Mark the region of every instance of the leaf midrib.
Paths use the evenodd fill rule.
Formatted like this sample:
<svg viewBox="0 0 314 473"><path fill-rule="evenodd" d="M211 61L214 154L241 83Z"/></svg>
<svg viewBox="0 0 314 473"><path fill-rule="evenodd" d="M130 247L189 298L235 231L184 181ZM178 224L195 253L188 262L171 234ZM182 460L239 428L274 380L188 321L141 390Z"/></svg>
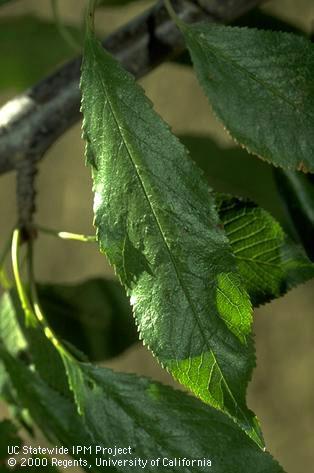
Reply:
<svg viewBox="0 0 314 473"><path fill-rule="evenodd" d="M97 70L97 72L100 78L100 82L102 86L110 108L111 112L120 134L131 163L135 170L138 179L148 204L151 209L155 221L171 261L178 281L186 298L189 303L200 330L202 337L204 341L204 345L208 347L214 358L226 388L235 405L239 407L239 406L226 380L217 361L216 356L212 349L208 344L208 340L205 338L202 324L197 315L196 311L184 284L182 282L177 269L176 264L160 225L158 218L150 201L144 184L138 172L137 167L132 157L131 151L130 151L122 130L119 124L117 116L109 95L102 77ZM248 425L250 424L245 413L239 408Z"/></svg>
<svg viewBox="0 0 314 473"><path fill-rule="evenodd" d="M265 81L260 79L251 72L246 68L238 63L230 56L217 47L215 48L212 44L205 42L201 36L202 33L198 33L197 37L200 43L205 43L206 48L210 49L215 56L219 59L224 59L227 63L231 63L233 67L241 71L244 75L248 75L251 79L257 83L262 87L270 92L274 96L280 99L285 102L298 113L303 114L309 119L311 120L314 118L314 114L312 115L303 109L299 109L294 102L290 100L277 89L273 87Z"/></svg>
<svg viewBox="0 0 314 473"><path fill-rule="evenodd" d="M186 288L181 279L174 259L169 247L165 236L162 229L154 208L149 199L148 194L146 190L145 185L137 169L137 167L133 159L132 154L128 146L127 141L124 136L123 131L119 124L117 117L110 99L108 95L106 95L111 112L115 122L119 130L123 144L127 152L127 154L134 169L140 185L143 191L146 200L151 211L162 240L165 246L174 270L177 279L188 302L191 307L205 343L207 345L207 340L204 335L203 330L204 330L201 322L195 310L193 302L191 300ZM106 89L105 85L101 79L102 85L106 94ZM209 347L210 351L212 349Z"/></svg>

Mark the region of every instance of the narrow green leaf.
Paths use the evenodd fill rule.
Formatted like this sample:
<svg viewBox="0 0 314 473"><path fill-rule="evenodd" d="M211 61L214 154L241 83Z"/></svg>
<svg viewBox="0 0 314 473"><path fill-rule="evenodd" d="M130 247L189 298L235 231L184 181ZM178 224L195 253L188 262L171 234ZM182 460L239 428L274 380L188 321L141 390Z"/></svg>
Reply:
<svg viewBox="0 0 314 473"><path fill-rule="evenodd" d="M47 344L46 337L39 324L31 326L27 324L23 310L18 296L16 290L12 290L5 293L2 297L0 303L0 315L4 322L0 325L0 337L9 351L16 356L18 354L17 350L13 351L10 346L14 346L14 340L23 340L23 350L29 354L29 348L32 347L31 359L28 361L32 361L43 378L48 384L63 395L71 396L66 377L63 372L63 364L60 357L51 344ZM2 331L2 327L6 325L14 327L11 334L12 342L9 346L6 340L6 331Z"/></svg>
<svg viewBox="0 0 314 473"><path fill-rule="evenodd" d="M12 300L9 292L5 292L0 299L0 336L4 341L6 347L13 355L18 356L21 352L25 351L27 347L27 343L21 331L18 321L14 315L15 311L13 307Z"/></svg>
<svg viewBox="0 0 314 473"><path fill-rule="evenodd" d="M11 378L13 384L24 407L28 409L32 417L47 438L54 445L58 444L70 448L74 445L90 446L95 447L93 439L86 428L82 418L78 415L76 407L73 402L53 389L41 379L37 373L29 369L19 360L11 355L5 348L0 339L0 356ZM86 465L81 465L88 471L100 471L100 469L94 466L95 462L95 454L91 455L82 452L78 457L86 460ZM91 462L93 467L88 468ZM51 343L47 339L47 344ZM113 469L111 471L117 471Z"/></svg>
<svg viewBox="0 0 314 473"><path fill-rule="evenodd" d="M293 287L314 277L314 266L307 257L301 246L287 236L277 221L267 212L250 201L238 199L217 194L217 205L220 217L223 223L237 261L238 268L254 306L258 306L284 294Z"/></svg>
<svg viewBox="0 0 314 473"><path fill-rule="evenodd" d="M2 327L12 326L11 340L23 339L23 349L27 348L27 355L22 357L20 352L15 349L13 343L7 343L7 334L6 330L0 331L0 366L5 365L5 375L9 380L14 389L14 399L5 399L9 404L13 403L13 407L18 404L29 410L31 416L43 433L52 444L56 442L69 448L73 445L94 446L93 440L86 428L82 419L78 414L72 393L69 388L63 361L54 347L45 335L41 326L33 327L25 325L24 321L25 317L19 304L15 291L3 294L0 306L0 320L6 319L6 324L2 324ZM79 453L71 456L86 459L85 469L92 472L101 470L94 466L90 470L90 456ZM26 358L28 364L33 361L34 365L30 369L19 360ZM95 452L91 457L93 465L95 464ZM116 471L114 468L108 471ZM42 361L38 360L41 355Z"/></svg>
<svg viewBox="0 0 314 473"><path fill-rule="evenodd" d="M251 315L251 304L239 278L231 249L221 228L215 208L215 200L207 184L183 147L156 113L138 85L101 46L89 30L86 39L81 85L83 95L84 135L87 142L87 159L93 169L95 223L101 250L106 254L128 292L143 341L177 380L189 388L204 401L228 413L261 445L261 434L253 413L248 410L245 403L245 391L254 363L254 351L250 337Z"/></svg>
<svg viewBox="0 0 314 473"><path fill-rule="evenodd" d="M314 108L314 45L302 36L286 33L265 31L245 28L218 26L210 24L186 25L178 23L190 52L198 78L214 110L234 139L243 145L251 152L275 165L290 169L314 172L313 130Z"/></svg>
<svg viewBox="0 0 314 473"><path fill-rule="evenodd" d="M310 259L314 262L314 249L313 245L314 239L314 180L312 175L305 175L299 172L286 171L275 168L274 173L279 192L288 213L294 225L295 230L307 253Z"/></svg>
<svg viewBox="0 0 314 473"><path fill-rule="evenodd" d="M13 305L12 305L9 293L4 293L0 300L0 340L11 355L17 358L26 360L30 363L30 358L27 351L28 345L19 325ZM20 403L10 378L0 357L0 399L9 406L11 415L25 430L27 432L32 436L33 434L33 428L32 423L27 412Z"/></svg>
<svg viewBox="0 0 314 473"><path fill-rule="evenodd" d="M27 349L27 343L21 332L19 325L11 309L10 299L8 294L4 293L0 300L0 337L4 342L7 349L15 356L19 356ZM6 399L11 390L9 379L2 363L0 359L0 399Z"/></svg>
<svg viewBox="0 0 314 473"><path fill-rule="evenodd" d="M22 350L26 348L26 343L23 337L20 333L17 321L11 317L7 317L6 308L2 296L0 303L0 337L5 340L6 346L15 356ZM10 380L0 358L0 397L1 401L5 401L11 391ZM18 329L18 335L15 337L16 329ZM0 448L1 450L1 443ZM0 461L1 463L1 456ZM1 440L1 434L0 437Z"/></svg>
<svg viewBox="0 0 314 473"><path fill-rule="evenodd" d="M134 322L130 305L120 284L112 280L97 278L77 284L47 284L38 286L39 298L48 322L59 338L66 340L86 355L91 360L104 360L118 355L138 339L138 335Z"/></svg>

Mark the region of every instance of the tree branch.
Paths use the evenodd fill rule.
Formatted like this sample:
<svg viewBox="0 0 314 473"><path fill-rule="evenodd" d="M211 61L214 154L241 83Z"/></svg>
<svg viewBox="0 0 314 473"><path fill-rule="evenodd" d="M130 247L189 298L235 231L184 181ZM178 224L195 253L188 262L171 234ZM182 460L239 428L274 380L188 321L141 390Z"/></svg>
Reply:
<svg viewBox="0 0 314 473"><path fill-rule="evenodd" d="M52 74L33 87L4 105L0 110L0 174L16 169L20 160L31 159L36 161L42 158L47 149L71 126L80 119L80 97L79 84L81 56L67 63ZM183 40L179 31L169 17L161 0L156 5L146 12L133 20L104 40L103 45L109 51L132 73L138 78L144 75L164 61L179 54L184 48ZM187 22L194 22L206 19L211 21L230 22L243 14L261 2L261 0L173 0L173 4L180 18Z"/></svg>

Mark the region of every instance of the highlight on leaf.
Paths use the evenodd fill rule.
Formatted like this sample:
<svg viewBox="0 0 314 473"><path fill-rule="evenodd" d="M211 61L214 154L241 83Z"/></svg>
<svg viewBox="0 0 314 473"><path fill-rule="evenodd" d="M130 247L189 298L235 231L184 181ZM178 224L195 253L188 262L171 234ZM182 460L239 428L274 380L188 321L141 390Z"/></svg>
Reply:
<svg viewBox="0 0 314 473"><path fill-rule="evenodd" d="M234 253L240 274L252 301L253 306L256 307L284 294L290 289L299 284L307 281L314 277L314 265L309 259L300 244L294 241L284 231L278 222L266 211L249 200L236 198L216 193L217 208Z"/></svg>
<svg viewBox="0 0 314 473"><path fill-rule="evenodd" d="M77 119L79 57L60 67L57 71L0 109L0 172L16 170L17 196L17 219L8 241L0 251L0 398L9 408L11 420L0 421L0 471L21 471L20 457L8 458L17 447L21 449L25 433L37 442L37 427L52 446L49 454L70 456L61 460L62 468L75 467L96 473L106 469L115 472L174 470L196 473L213 469L216 473L284 473L279 464L267 453L259 422L247 405L246 393L255 363L254 338L252 334L252 309L285 294L289 289L313 277L314 179L303 171L314 171L312 130L314 97L314 48L302 32L256 8L248 18L243 14L259 1L215 2L209 10L204 1L156 0L156 4L105 38L103 43L138 77L181 52L184 44L180 29L189 48L178 60L193 66L216 114L243 149L223 149L206 136L187 135L177 139L152 106L141 87L98 42L94 33L94 11L99 7L127 6L136 10L135 0L88 0L86 30L81 76L83 133L86 143L86 161L92 172L96 236L39 226L34 217L36 204L34 179L38 163L49 146ZM81 37L81 28L67 27L56 0L50 0L56 25L25 15L18 18L4 16L12 7L4 8L0 31L5 51L0 86L12 89L29 84L78 48L75 37ZM95 278L77 284L38 284L35 276L34 243L43 232L65 240L96 243L108 259L120 281ZM158 361L188 392L178 391L147 378L118 372L93 363L119 356L139 338L153 353ZM55 463L40 455L23 459L27 471L34 466L43 466L49 473L58 471ZM269 30L186 23L201 18L231 22L239 17L240 24ZM140 367L127 352L117 363L125 362L136 372ZM187 113L184 118L196 126L193 114ZM268 369L264 380L270 385L271 377ZM281 28L302 36L278 32ZM14 0L0 0L2 6ZM246 150L264 160L249 156ZM165 8L179 29L168 18ZM63 43L61 56L58 37ZM290 349L290 339L283 353Z"/></svg>
<svg viewBox="0 0 314 473"><path fill-rule="evenodd" d="M231 27L212 24L196 24L188 25L173 17L183 35L191 56L198 79L215 113L236 141L247 148L247 150L274 165L293 170L300 170L304 172L314 172L314 158L312 132L314 113L314 45L306 38L300 35L289 33L266 31L250 28Z"/></svg>
<svg viewBox="0 0 314 473"><path fill-rule="evenodd" d="M203 400L228 414L262 447L264 443L255 415L246 407L245 392L255 362L253 345L250 335L252 311L248 295L238 279L238 269L224 231L220 227L214 195L194 163L189 158L185 149L155 112L141 89L134 80L101 46L94 36L89 15L81 77L83 124L87 161L91 164L95 197L94 203L95 225L101 250L105 253L131 298L135 318L143 343L149 347L161 363L178 380Z"/></svg>
<svg viewBox="0 0 314 473"><path fill-rule="evenodd" d="M283 473L282 467L268 454L264 452L232 421L225 415L189 395L143 377L114 372L109 369L94 366L88 363L81 363L60 353L47 337L33 337L31 326L17 336L24 336L30 360L40 351L48 351L53 350L55 358L61 355L64 365L60 367L59 375L66 378L70 388L64 395L60 395L58 389L46 380L38 366L29 367L18 357L14 356L14 347L5 341L6 333L0 328L0 356L19 398L50 441L59 443L65 446L71 446L78 440L84 445L92 447L92 452L87 451L79 454L83 470L94 472L102 471L106 465L119 472L130 471L136 467L134 453L145 462L147 471L156 471L156 466L150 464L148 460L159 456L166 459L183 458L190 460L184 465L184 471L191 473L204 471L204 467L214 466L218 473L228 473L232 467L234 471L250 472L253 467L258 472ZM23 315L17 305L10 303L10 294L5 294L0 302L0 314L3 318L2 308L6 307L6 323L17 331ZM113 457L101 452L95 455L96 445L131 445L132 451L131 455L123 455L121 463L119 456ZM38 334L43 327L37 326ZM230 452L226 458L225 451ZM130 431L133 435L130 442ZM219 434L219 442L215 441Z"/></svg>

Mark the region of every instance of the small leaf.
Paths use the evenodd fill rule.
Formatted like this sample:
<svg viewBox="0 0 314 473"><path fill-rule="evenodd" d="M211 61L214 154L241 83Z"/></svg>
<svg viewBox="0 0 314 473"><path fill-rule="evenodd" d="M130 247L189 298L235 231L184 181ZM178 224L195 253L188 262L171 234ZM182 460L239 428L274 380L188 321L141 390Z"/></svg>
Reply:
<svg viewBox="0 0 314 473"><path fill-rule="evenodd" d="M312 175L305 175L299 172L286 171L275 168L274 173L279 192L289 215L294 225L295 230L307 253L310 259L314 262L314 250L313 246L314 236L314 180Z"/></svg>
<svg viewBox="0 0 314 473"><path fill-rule="evenodd" d="M314 277L314 266L307 257L301 246L287 236L277 221L267 212L250 201L227 197L217 194L217 205L219 213L237 261L239 271L250 295L254 308L284 294L293 287Z"/></svg>
<svg viewBox="0 0 314 473"><path fill-rule="evenodd" d="M135 81L101 46L89 30L86 38L81 85L83 97L82 106L84 117L84 136L86 140L87 160L92 165L95 196L94 204L95 222L101 250L107 255L131 298L135 317L143 341L177 380L190 389L204 401L228 413L262 446L261 434L255 416L245 405L245 391L254 363L254 351L250 337L251 315L250 301L240 282L231 249L223 232L220 228L214 197L205 181L183 147L156 113Z"/></svg>
<svg viewBox="0 0 314 473"><path fill-rule="evenodd" d="M198 78L214 110L234 139L243 145L251 152L273 164L288 169L295 169L314 172L313 130L314 108L314 47L312 43L300 35L244 28L220 26L210 24L186 25L178 22L192 57Z"/></svg>

